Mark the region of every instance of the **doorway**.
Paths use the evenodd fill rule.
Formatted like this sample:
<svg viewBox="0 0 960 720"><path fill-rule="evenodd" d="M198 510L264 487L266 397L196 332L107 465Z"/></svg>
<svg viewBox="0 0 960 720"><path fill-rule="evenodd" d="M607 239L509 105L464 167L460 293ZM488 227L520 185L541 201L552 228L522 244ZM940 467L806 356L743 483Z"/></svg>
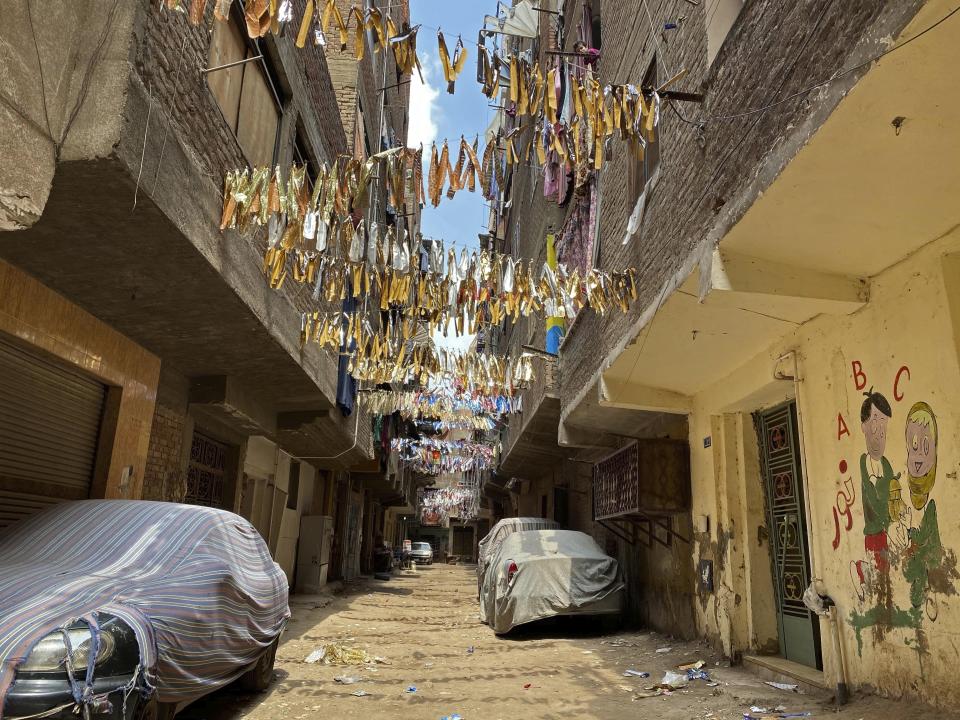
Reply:
<svg viewBox="0 0 960 720"><path fill-rule="evenodd" d="M780 652L785 659L822 670L819 624L818 618L804 605L802 597L811 576L797 420L795 401L791 401L756 415L762 474L765 490L776 603Z"/></svg>

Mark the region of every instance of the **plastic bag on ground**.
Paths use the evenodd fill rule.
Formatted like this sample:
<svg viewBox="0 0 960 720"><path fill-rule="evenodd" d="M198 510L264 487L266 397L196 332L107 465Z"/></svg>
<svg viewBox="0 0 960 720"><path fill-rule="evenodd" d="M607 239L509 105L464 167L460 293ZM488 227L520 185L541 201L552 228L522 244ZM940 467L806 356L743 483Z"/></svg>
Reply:
<svg viewBox="0 0 960 720"><path fill-rule="evenodd" d="M689 682L687 675L673 672L668 670L661 681L661 686L666 686L672 689L686 687Z"/></svg>

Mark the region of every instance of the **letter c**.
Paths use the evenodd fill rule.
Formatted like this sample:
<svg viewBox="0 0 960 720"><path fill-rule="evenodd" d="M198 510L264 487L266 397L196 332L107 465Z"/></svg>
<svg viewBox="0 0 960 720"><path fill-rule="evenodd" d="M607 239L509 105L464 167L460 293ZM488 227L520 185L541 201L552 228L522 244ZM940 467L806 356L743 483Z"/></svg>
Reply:
<svg viewBox="0 0 960 720"><path fill-rule="evenodd" d="M908 381L910 378L910 369L906 366L901 366L897 372L895 378L893 390L893 396L896 401L901 401L903 398L903 393L900 392L899 385L901 376L905 374Z"/></svg>

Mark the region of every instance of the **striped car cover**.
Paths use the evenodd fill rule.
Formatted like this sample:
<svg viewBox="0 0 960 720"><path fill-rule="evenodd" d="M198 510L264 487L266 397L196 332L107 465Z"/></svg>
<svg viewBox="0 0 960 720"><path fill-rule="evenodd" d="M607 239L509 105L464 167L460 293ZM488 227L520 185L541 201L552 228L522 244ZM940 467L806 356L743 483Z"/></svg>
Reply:
<svg viewBox="0 0 960 720"><path fill-rule="evenodd" d="M134 629L140 645L142 670L147 686L155 688L162 702L188 701L235 680L279 635L289 617L287 580L257 530L246 520L230 512L211 508L158 502L123 500L92 500L59 504L0 533L0 719L6 694L14 680L16 669L42 637L80 617L95 622L97 611L120 616Z"/></svg>

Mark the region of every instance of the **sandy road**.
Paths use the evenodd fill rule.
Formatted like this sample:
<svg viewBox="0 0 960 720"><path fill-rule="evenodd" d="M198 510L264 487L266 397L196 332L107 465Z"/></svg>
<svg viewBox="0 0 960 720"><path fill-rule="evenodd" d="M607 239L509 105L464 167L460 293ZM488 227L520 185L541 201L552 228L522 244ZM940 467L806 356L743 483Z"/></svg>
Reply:
<svg viewBox="0 0 960 720"><path fill-rule="evenodd" d="M604 635L590 622L560 623L500 639L477 620L476 585L473 567L435 565L387 582L361 581L334 599L292 598L293 618L278 654L276 681L266 694L242 697L225 690L198 702L179 716L185 720L348 718L438 719L457 713L465 720L651 718L671 720L741 720L752 705L813 713L813 717L846 720L900 720L904 717L953 719L957 716L909 704L862 696L837 714L828 696L777 691L743 669L724 667L719 657L700 644L677 642L650 632L621 632ZM634 698L676 665L702 659L715 687L700 679L666 697ZM318 646L335 641L385 658L390 664L345 667L303 663L304 658ZM650 680L622 676L627 667L651 673ZM337 675L360 678L358 683L346 685L334 681ZM362 697L351 695L359 689L369 695Z"/></svg>

